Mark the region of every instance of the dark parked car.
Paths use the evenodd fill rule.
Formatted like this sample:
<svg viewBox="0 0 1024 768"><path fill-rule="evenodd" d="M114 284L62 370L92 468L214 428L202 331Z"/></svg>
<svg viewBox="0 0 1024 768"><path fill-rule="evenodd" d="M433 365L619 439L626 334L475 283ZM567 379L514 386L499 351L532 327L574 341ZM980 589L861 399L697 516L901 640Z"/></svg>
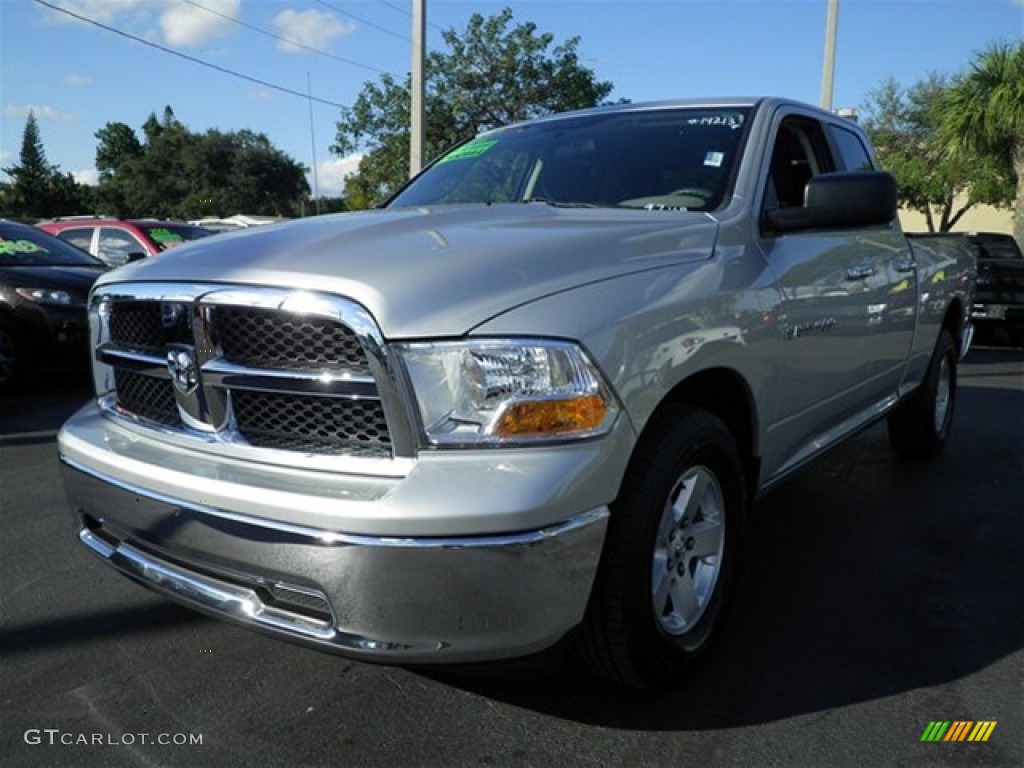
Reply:
<svg viewBox="0 0 1024 768"><path fill-rule="evenodd" d="M91 254L111 266L120 266L130 261L158 254L183 243L213 234L210 230L178 221L163 219L121 219L97 216L75 216L37 223L37 227Z"/></svg>
<svg viewBox="0 0 1024 768"><path fill-rule="evenodd" d="M975 250L978 261L978 273L976 294L972 308L972 318L979 331L994 330L1003 328L1008 332L1010 340L1014 345L1024 347L1024 255L1012 235L995 233L967 233L967 240Z"/></svg>
<svg viewBox="0 0 1024 768"><path fill-rule="evenodd" d="M94 281L107 267L99 260L34 227L0 219L0 392L31 380L40 369L87 369L89 347L86 303L88 293Z"/></svg>

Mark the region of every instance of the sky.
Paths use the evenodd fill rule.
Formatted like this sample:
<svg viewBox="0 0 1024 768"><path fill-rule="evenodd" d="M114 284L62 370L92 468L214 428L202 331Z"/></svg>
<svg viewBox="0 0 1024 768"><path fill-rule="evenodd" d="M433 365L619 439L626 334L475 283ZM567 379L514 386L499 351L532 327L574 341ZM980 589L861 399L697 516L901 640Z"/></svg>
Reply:
<svg viewBox="0 0 1024 768"><path fill-rule="evenodd" d="M276 147L317 173L309 179L321 195L337 196L358 158L331 155L340 107L352 105L365 84L388 72L401 81L411 69L411 0L44 0L108 28L75 19L36 0L0 0L0 167L17 163L28 110L36 114L47 159L81 181L95 184L95 133L109 122L124 122L138 132L150 113L160 115L167 104L192 132L249 130L265 133ZM488 16L510 7L514 24L532 22L559 43L577 36L580 62L615 87L610 98L634 101L732 95L779 95L817 104L820 99L828 0L426 0L427 49L443 49L441 29L464 30L473 12ZM966 71L973 56L993 43L1024 39L1024 0L839 0L833 106L862 109L873 91L889 76L907 87L933 72L952 75Z"/></svg>

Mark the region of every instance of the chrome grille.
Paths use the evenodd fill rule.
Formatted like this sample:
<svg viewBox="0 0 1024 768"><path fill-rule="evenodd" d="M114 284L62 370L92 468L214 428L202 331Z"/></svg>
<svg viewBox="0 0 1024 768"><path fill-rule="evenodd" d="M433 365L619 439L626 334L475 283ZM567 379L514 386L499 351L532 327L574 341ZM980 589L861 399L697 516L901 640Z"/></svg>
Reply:
<svg viewBox="0 0 1024 768"><path fill-rule="evenodd" d="M249 443L262 447L323 453L353 453L359 455L385 455L390 453L390 439L383 411L378 401L345 400L326 397L237 391L233 395L233 408L239 431Z"/></svg>
<svg viewBox="0 0 1024 768"><path fill-rule="evenodd" d="M121 409L144 419L168 426L181 427L181 422L176 403L172 382L168 379L161 379L127 370L115 369L115 381L118 405Z"/></svg>
<svg viewBox="0 0 1024 768"><path fill-rule="evenodd" d="M110 325L111 341L119 346L140 351L161 352L168 343L190 343L192 336L189 326L187 308L178 303L170 303L135 301L116 302L111 310Z"/></svg>
<svg viewBox="0 0 1024 768"><path fill-rule="evenodd" d="M365 354L354 333L336 321L257 308L229 306L218 308L215 315L216 341L223 351L224 358L233 363L256 368L331 369L363 374L369 373Z"/></svg>
<svg viewBox="0 0 1024 768"><path fill-rule="evenodd" d="M407 455L409 431L401 419L401 443L394 441L388 412L399 404L382 354L380 337L366 311L344 299L317 294L309 305L290 311L308 295L274 289L176 284L170 287L140 285L135 291L122 285L111 296L98 291L93 300L100 331L96 365L112 372L113 396L100 398L113 415L126 415L202 440L205 446L219 444L232 453L274 450L276 461L287 463L302 461L297 454L381 459ZM382 374L388 394L384 398L374 372ZM97 379L102 394L107 388L100 372Z"/></svg>

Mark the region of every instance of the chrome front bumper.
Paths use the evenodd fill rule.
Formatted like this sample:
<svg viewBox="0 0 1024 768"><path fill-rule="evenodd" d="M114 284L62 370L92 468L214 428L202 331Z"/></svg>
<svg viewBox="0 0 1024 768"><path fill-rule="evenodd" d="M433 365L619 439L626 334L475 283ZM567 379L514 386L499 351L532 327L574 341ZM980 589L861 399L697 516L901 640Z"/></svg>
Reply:
<svg viewBox="0 0 1024 768"><path fill-rule="evenodd" d="M268 521L189 503L125 483L86 467L63 455L62 465L65 487L82 543L125 575L161 593L210 614L356 658L402 664L481 661L526 655L554 644L582 619L601 551L608 512L603 506L542 529L504 535L407 538L351 535Z"/></svg>

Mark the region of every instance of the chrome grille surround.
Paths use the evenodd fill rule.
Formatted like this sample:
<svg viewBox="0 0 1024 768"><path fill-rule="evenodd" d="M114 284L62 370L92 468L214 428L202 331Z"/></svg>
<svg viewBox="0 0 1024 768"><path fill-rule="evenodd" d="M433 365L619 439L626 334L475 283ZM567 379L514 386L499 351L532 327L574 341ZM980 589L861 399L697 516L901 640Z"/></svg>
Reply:
<svg viewBox="0 0 1024 768"><path fill-rule="evenodd" d="M404 474L415 453L415 440L379 329L366 310L348 299L323 293L287 289L191 284L108 284L95 290L90 303L90 323L95 352L93 368L98 402L107 416L131 427L158 431L162 438L187 447L245 459L310 468L363 471L396 476ZM183 388L182 380L198 381L198 386Z"/></svg>

